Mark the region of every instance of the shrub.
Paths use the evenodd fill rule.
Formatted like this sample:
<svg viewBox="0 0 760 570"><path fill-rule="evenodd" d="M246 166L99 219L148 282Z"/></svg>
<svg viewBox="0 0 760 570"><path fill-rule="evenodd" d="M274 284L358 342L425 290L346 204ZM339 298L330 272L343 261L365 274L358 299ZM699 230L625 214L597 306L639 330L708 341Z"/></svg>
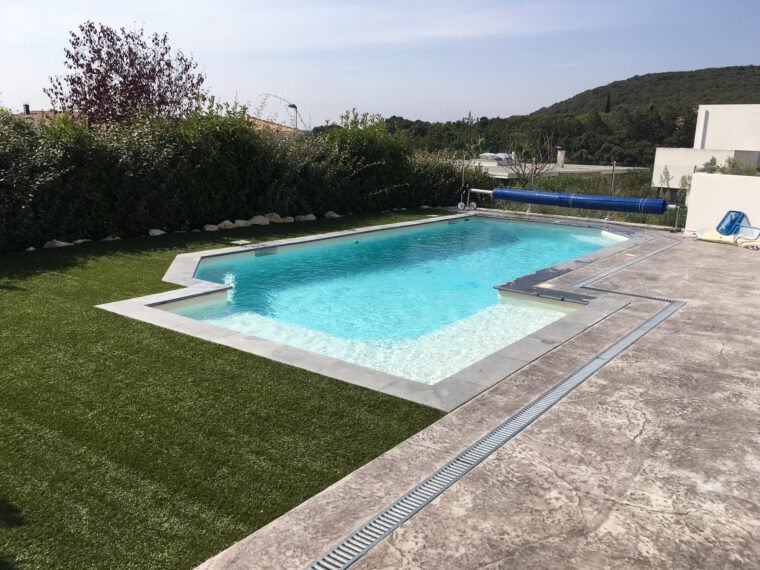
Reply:
<svg viewBox="0 0 760 570"><path fill-rule="evenodd" d="M126 237L145 234L152 226L170 230L197 228L204 224L274 211L287 215L312 212L319 215L331 209L341 212L367 212L394 208L456 203L461 182L461 162L446 154L411 153L405 135L388 133L379 117L348 112L337 127L318 133L287 137L253 126L242 106L211 105L207 109L190 112L178 120L154 117L100 128L64 114L37 128L0 110L0 251L19 249L51 239L101 238L113 233ZM468 167L465 178L474 186L490 188L492 183L485 171Z"/></svg>

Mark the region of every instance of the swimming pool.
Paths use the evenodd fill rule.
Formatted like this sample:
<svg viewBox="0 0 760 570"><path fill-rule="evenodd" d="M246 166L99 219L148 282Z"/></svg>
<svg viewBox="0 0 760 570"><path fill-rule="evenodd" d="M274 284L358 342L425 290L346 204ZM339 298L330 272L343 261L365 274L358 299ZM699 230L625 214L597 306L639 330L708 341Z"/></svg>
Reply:
<svg viewBox="0 0 760 570"><path fill-rule="evenodd" d="M245 255L205 257L197 267L194 278L231 286L225 298L166 308L172 313L430 385L555 321L573 310L572 305L519 300L500 294L493 286L589 253L627 238L598 229L474 217L408 227L400 230L374 232L289 246L258 249Z"/></svg>

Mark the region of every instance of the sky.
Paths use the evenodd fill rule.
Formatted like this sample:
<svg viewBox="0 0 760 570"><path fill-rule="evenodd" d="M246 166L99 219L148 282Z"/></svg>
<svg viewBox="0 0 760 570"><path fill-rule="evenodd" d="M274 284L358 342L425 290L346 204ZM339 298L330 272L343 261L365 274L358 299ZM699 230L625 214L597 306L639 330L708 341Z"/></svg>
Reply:
<svg viewBox="0 0 760 570"><path fill-rule="evenodd" d="M264 118L292 125L295 116L288 103L296 104L303 123L310 128L334 121L347 109L433 121L459 120L467 115L495 117L529 113L585 90L639 74L760 63L760 1L748 1L570 1L547 0L486 2L420 1L325 1L187 0L178 3L161 0L0 0L0 105L18 112L26 102L34 109L51 108L42 89L49 85L49 76L64 73L64 52L71 32L87 19L113 27L142 28L148 33L168 33L172 45L193 56L206 76L206 86L218 100L239 102L260 109Z"/></svg>

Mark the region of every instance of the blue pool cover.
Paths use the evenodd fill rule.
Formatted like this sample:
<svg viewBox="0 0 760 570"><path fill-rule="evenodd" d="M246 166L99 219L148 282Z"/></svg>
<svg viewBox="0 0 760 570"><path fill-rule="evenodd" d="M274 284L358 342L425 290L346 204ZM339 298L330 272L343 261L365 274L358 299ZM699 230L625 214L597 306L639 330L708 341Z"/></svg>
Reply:
<svg viewBox="0 0 760 570"><path fill-rule="evenodd" d="M534 191L510 188L495 188L491 196L496 199L536 204L595 210L631 212L650 214L663 214L667 208L666 202L661 199L653 199L575 194L552 192Z"/></svg>

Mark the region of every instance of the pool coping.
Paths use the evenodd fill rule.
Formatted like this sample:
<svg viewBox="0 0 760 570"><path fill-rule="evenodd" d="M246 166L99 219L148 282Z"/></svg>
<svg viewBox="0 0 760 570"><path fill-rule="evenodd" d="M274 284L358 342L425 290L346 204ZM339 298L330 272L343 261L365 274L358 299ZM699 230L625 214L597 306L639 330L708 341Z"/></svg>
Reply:
<svg viewBox="0 0 760 570"><path fill-rule="evenodd" d="M163 277L164 282L185 286L181 289L98 305L102 309L226 346L234 348L448 412L460 406L505 378L629 304L629 299L611 296L596 296L549 285L549 281L655 239L648 231L619 224L599 223L583 220L578 223L544 218L536 220L489 212L476 212L360 228L177 255ZM501 292L580 304L581 308L434 384L428 385L287 345L199 321L169 312L160 306L205 296L224 293L231 287L193 278L201 259L233 254L252 254L261 249L294 245L429 224L451 222L473 217L505 219L540 224L565 225L603 229L624 235L629 239L494 287Z"/></svg>

